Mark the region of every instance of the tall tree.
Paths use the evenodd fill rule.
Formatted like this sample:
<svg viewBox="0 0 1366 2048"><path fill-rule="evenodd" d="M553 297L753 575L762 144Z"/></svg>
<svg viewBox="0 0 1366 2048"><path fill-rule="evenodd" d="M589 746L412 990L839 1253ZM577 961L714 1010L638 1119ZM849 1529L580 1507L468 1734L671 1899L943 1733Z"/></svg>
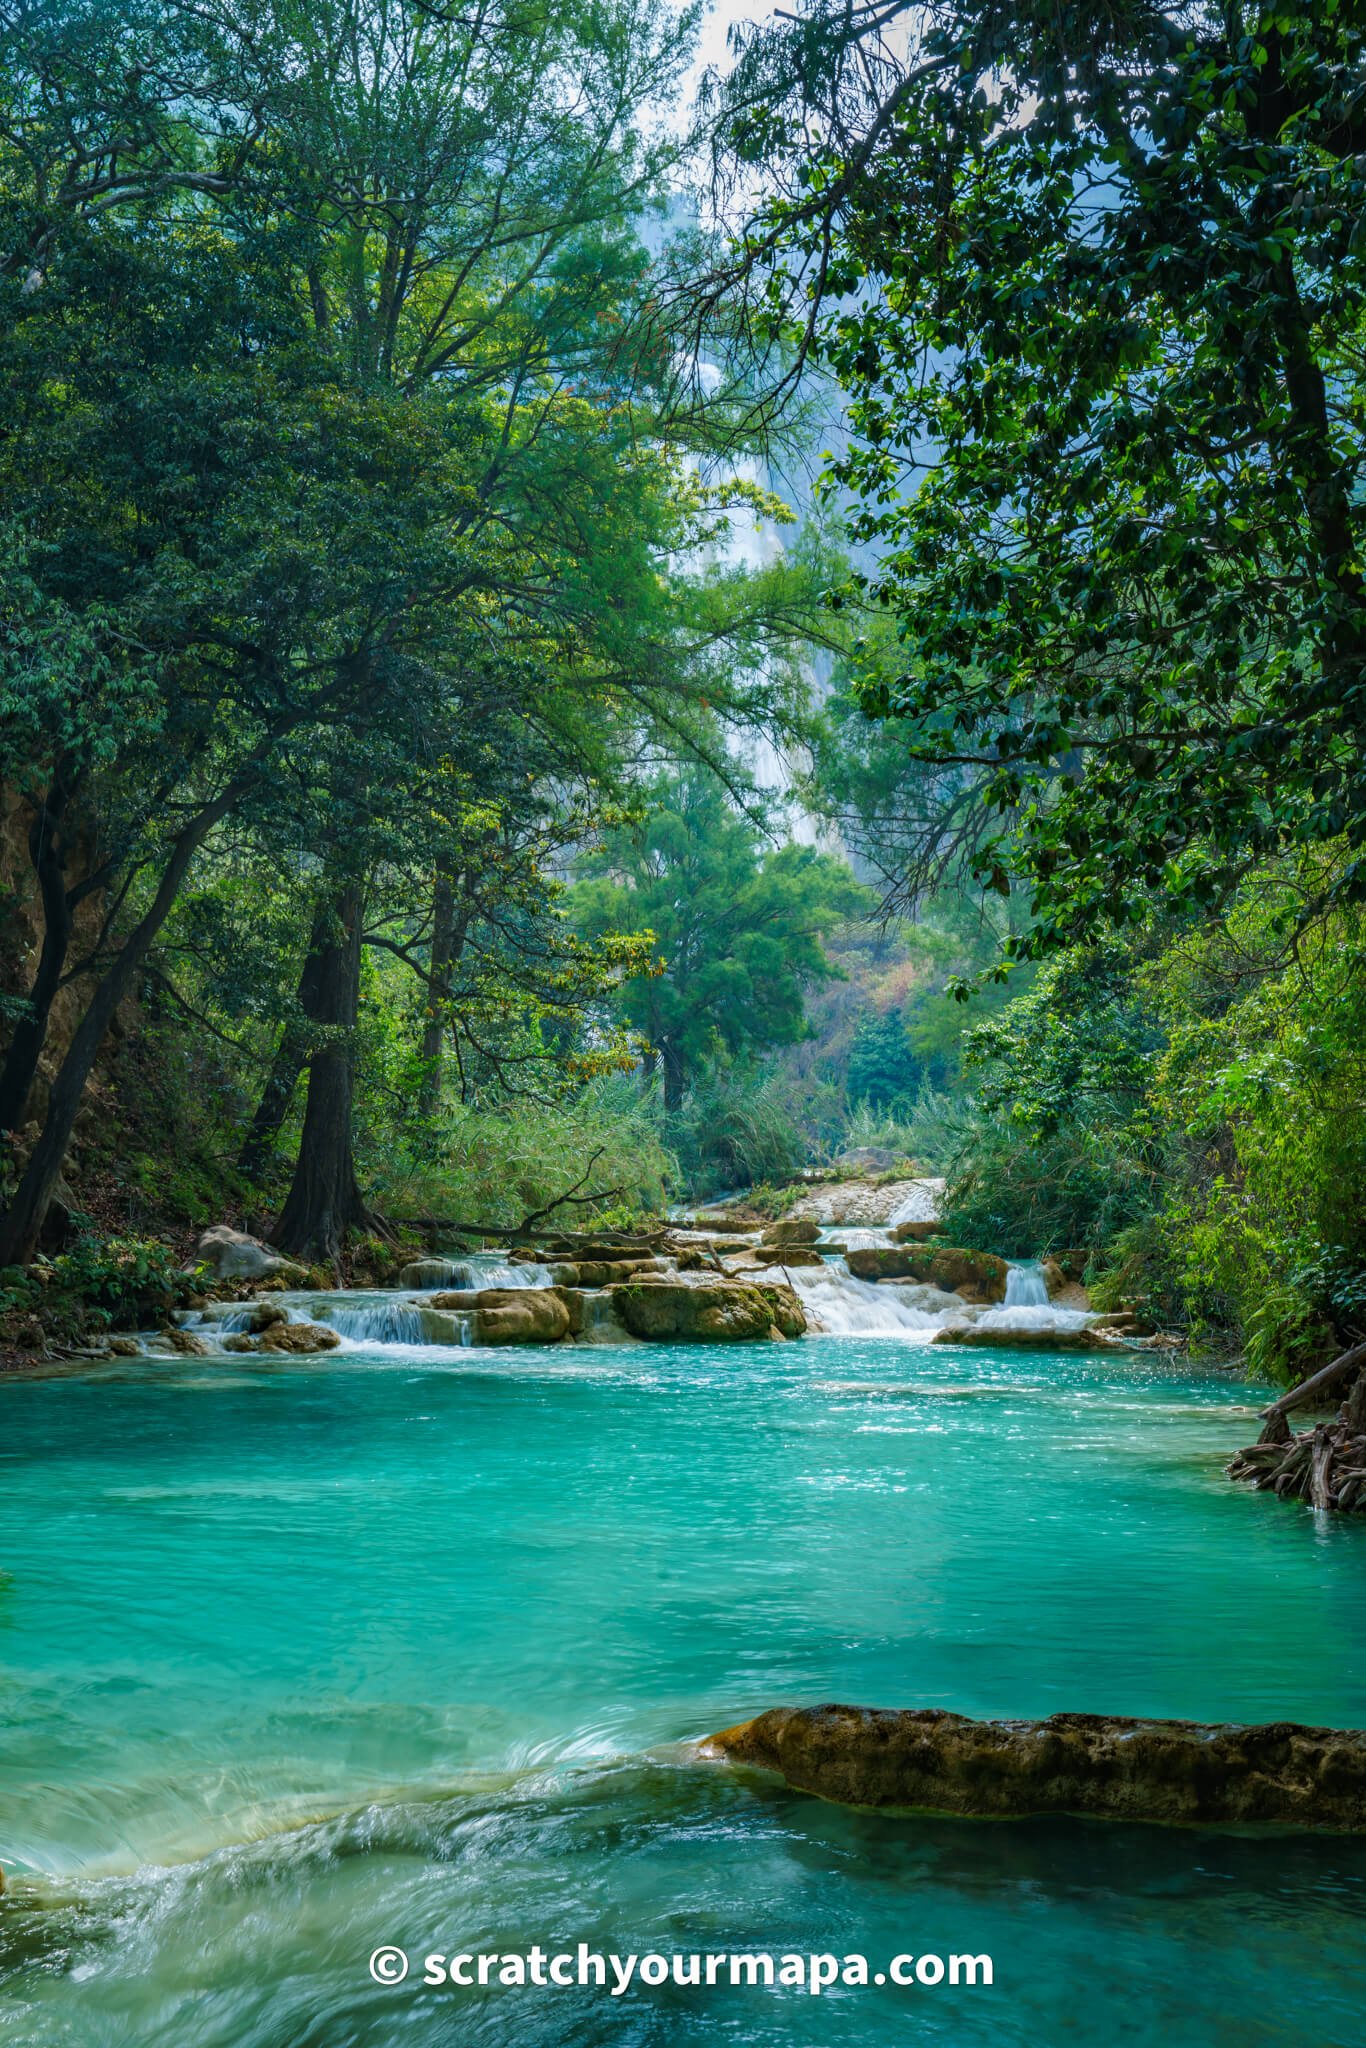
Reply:
<svg viewBox="0 0 1366 2048"><path fill-rule="evenodd" d="M835 973L822 948L821 935L862 906L865 898L848 869L833 857L790 843L763 851L759 830L705 770L693 769L657 778L641 792L642 819L610 836L592 865L599 870L576 889L575 913L586 932L650 931L660 954L657 969L626 980L621 997L622 1014L644 1041L647 1079L656 1060L662 1069L664 1109L675 1114L689 1082L720 1053L734 1055L797 1042L806 1027L803 990Z"/></svg>
<svg viewBox="0 0 1366 2048"><path fill-rule="evenodd" d="M849 8L818 1L753 38L731 88L732 138L742 154L771 143L781 191L752 230L741 262L759 266L849 395L854 442L832 475L853 497L852 529L877 560L850 593L891 610L901 634L900 664L869 679L866 709L902 721L909 754L942 770L967 769L1002 822L995 842L977 850L978 873L1000 889L1022 865L1033 890L1033 950L1142 914L1153 892L1199 907L1224 896L1251 856L1343 834L1354 857L1334 872L1338 896L1366 890L1366 604L1360 368L1366 253L1362 235L1366 25L1357 6L1114 6L947 4Z"/></svg>

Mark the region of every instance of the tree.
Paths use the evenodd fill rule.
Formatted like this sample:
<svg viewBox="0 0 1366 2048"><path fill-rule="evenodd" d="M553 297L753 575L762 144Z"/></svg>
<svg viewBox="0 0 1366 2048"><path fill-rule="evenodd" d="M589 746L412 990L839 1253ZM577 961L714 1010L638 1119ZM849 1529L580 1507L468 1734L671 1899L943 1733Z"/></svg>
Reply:
<svg viewBox="0 0 1366 2048"><path fill-rule="evenodd" d="M719 781L700 769L684 769L655 778L640 794L643 817L609 836L593 875L575 889L575 912L584 931L597 936L613 930L649 931L659 951L659 971L629 978L622 991L621 1014L644 1039L645 1078L652 1082L656 1060L662 1069L665 1112L677 1113L688 1081L722 1052L733 1055L797 1042L805 1028L803 989L834 974L821 945L821 935L863 906L864 895L843 863L809 848L787 843L765 853L753 819L729 802Z"/></svg>
<svg viewBox="0 0 1366 2048"><path fill-rule="evenodd" d="M564 774L574 720L662 717L682 736L706 648L792 621L791 590L718 608L713 589L680 608L665 565L697 542L729 492L684 480L668 409L676 353L659 317L639 226L670 153L641 143L636 117L683 61L676 21L629 5L535 12L496 6L462 18L418 3L180 7L4 9L13 59L0 104L0 296L5 314L0 452L24 622L0 650L0 768L25 789L48 931L0 1091L19 1121L58 986L79 981L87 1004L51 1094L41 1136L0 1228L0 1259L32 1252L104 1031L142 972L192 871L227 822L313 847L323 763L362 792L366 834L402 839L414 796L495 727L514 751L526 731ZM355 1003L355 913L372 872L332 835L338 855L317 886L320 944L299 982L311 1024L310 1081L327 1100L306 1120L290 1240L330 1248L357 1198L344 1116ZM69 958L75 908L88 895L104 905L97 942ZM73 662L61 639L66 619L97 658Z"/></svg>
<svg viewBox="0 0 1366 2048"><path fill-rule="evenodd" d="M1338 901L1366 891L1366 629L1361 362L1366 276L1362 15L1353 5L1192 7L950 4L851 8L815 3L752 38L731 90L731 138L741 155L772 147L780 189L741 253L848 393L854 441L832 478L853 496L852 532L878 559L848 593L894 615L902 645L896 671L869 677L866 710L901 722L909 755L944 772L966 768L1000 828L974 858L981 879L1002 890L1024 869L1035 919L1019 950L1037 951L1143 915L1155 892L1175 906L1209 907L1225 897L1252 858L1342 835L1352 858L1333 869Z"/></svg>

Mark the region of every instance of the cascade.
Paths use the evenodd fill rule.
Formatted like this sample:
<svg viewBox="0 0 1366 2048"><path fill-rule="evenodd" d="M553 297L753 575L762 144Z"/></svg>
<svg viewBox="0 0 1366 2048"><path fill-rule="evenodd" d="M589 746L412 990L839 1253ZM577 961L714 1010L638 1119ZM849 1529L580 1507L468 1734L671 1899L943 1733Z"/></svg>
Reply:
<svg viewBox="0 0 1366 2048"><path fill-rule="evenodd" d="M327 1323L348 1343L359 1345L390 1344L424 1346L432 1343L427 1324L428 1311L406 1301L389 1300L360 1303L324 1302L316 1309L317 1320Z"/></svg>
<svg viewBox="0 0 1366 2048"><path fill-rule="evenodd" d="M1012 1264L1008 1272L1004 1305L1007 1309L1027 1307L1046 1307L1050 1304L1047 1287L1042 1275L1037 1268Z"/></svg>

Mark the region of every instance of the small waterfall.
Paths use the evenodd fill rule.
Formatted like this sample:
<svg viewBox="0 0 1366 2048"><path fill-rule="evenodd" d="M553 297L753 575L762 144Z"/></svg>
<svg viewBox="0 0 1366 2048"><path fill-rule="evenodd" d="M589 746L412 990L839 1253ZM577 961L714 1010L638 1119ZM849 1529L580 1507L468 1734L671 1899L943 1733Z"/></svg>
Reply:
<svg viewBox="0 0 1366 2048"><path fill-rule="evenodd" d="M322 1304L317 1311L318 1320L327 1323L344 1339L356 1344L390 1344L421 1346L429 1344L426 1320L430 1312L410 1303L395 1301L386 1301L352 1305Z"/></svg>
<svg viewBox="0 0 1366 2048"><path fill-rule="evenodd" d="M1004 1304L1007 1309L1020 1308L1049 1307L1049 1298L1047 1287L1041 1272L1037 1268L1012 1264L1008 1271Z"/></svg>
<svg viewBox="0 0 1366 2048"><path fill-rule="evenodd" d="M944 1179L925 1177L912 1182L907 1194L888 1219L887 1228L891 1229L906 1222L933 1222L938 1219L940 1199L944 1188Z"/></svg>
<svg viewBox="0 0 1366 2048"><path fill-rule="evenodd" d="M852 1277L841 1259L820 1268L794 1268L790 1274L791 1283L823 1332L835 1335L930 1335L945 1319L965 1313L962 1302L938 1289L913 1283L869 1282Z"/></svg>
<svg viewBox="0 0 1366 2048"><path fill-rule="evenodd" d="M547 1287L554 1283L549 1265L536 1262L511 1262L503 1260L496 1254L475 1254L463 1263L469 1276L462 1284L473 1289Z"/></svg>

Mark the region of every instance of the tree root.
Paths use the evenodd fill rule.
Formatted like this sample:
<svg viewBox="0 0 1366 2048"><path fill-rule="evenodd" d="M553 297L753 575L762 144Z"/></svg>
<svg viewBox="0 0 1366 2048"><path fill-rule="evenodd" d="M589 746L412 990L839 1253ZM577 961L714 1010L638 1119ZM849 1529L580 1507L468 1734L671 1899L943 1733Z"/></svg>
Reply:
<svg viewBox="0 0 1366 2048"><path fill-rule="evenodd" d="M1226 1469L1231 1478L1248 1483L1256 1490L1272 1490L1282 1499L1298 1498L1310 1501L1317 1508L1366 1513L1366 1434L1357 1433L1341 1415L1299 1435L1289 1434L1289 1441L1263 1441L1238 1453Z"/></svg>

